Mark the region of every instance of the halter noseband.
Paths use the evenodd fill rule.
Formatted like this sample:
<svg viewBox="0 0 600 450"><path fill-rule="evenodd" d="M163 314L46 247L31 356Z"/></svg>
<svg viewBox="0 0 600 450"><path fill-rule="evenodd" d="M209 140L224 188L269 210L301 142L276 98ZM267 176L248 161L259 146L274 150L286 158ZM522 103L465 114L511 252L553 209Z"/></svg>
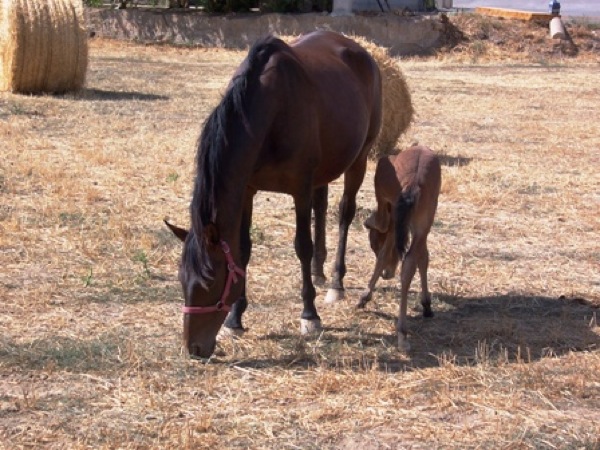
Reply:
<svg viewBox="0 0 600 450"><path fill-rule="evenodd" d="M224 252L227 264L228 276L223 293L219 301L215 305L209 306L183 306L181 311L185 314L202 314L223 311L227 312L231 311L231 305L224 303L229 295L232 283L237 283L238 279L238 275L245 278L245 272L235 264L228 245L225 241L221 240L220 243L222 251Z"/></svg>

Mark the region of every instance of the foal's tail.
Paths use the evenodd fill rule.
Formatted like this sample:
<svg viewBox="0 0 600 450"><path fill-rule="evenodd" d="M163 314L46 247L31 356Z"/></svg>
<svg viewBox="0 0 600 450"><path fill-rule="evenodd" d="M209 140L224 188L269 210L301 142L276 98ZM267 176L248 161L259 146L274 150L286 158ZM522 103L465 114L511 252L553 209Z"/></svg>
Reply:
<svg viewBox="0 0 600 450"><path fill-rule="evenodd" d="M417 187L402 192L395 206L395 218L396 248L400 259L402 260L407 250L410 220L412 211L419 197L420 191Z"/></svg>

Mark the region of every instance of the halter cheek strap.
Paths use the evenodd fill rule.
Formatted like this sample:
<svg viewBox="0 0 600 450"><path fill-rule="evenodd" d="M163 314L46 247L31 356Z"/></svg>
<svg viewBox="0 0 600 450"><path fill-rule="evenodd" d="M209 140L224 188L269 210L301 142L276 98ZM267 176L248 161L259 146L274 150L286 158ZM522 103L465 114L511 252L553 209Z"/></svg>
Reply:
<svg viewBox="0 0 600 450"><path fill-rule="evenodd" d="M222 251L224 252L227 264L228 274L224 290L220 299L215 305L209 306L183 306L181 311L185 314L202 314L222 311L227 312L231 311L231 306L225 303L225 302L229 295L231 289L231 285L238 282L238 275L241 277L245 277L245 272L235 264L229 246L225 241L221 240L220 243Z"/></svg>

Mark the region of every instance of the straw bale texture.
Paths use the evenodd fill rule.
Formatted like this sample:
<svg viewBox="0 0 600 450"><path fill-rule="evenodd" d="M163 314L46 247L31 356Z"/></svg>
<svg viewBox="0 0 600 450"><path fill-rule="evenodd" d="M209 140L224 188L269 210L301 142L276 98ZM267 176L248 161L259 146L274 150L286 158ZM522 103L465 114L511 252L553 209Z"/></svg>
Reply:
<svg viewBox="0 0 600 450"><path fill-rule="evenodd" d="M25 93L34 93L45 92L58 93L80 89L83 85L87 68L88 51L82 0L0 0L0 90Z"/></svg>
<svg viewBox="0 0 600 450"><path fill-rule="evenodd" d="M380 133L371 154L378 157L395 152L396 145L399 138L409 127L412 121L414 112L408 85L397 61L390 56L387 48L378 45L360 36L349 36L369 51L378 64L382 75L383 103L383 121Z"/></svg>

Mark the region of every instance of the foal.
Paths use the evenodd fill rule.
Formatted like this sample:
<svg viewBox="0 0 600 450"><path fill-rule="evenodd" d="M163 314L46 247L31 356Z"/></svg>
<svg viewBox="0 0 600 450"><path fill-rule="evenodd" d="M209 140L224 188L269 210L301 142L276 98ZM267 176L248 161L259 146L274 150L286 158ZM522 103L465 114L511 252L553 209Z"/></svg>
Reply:
<svg viewBox="0 0 600 450"><path fill-rule="evenodd" d="M397 321L398 339L398 348L407 352L410 348L407 338L407 302L408 290L418 266L422 288L421 299L424 317L432 317L431 300L427 285L427 272L429 260L427 245L427 237L433 223L437 207L441 183L441 168L438 158L429 148L421 146L413 146L396 155L384 157L378 161L374 180L377 208L365 222L365 226L369 229L369 238L371 247L377 258L375 268L367 289L361 296L357 307L362 308L371 300L373 290L378 279L383 274L385 280L393 277L399 261L404 257L401 270L401 296L399 316ZM412 238L407 252L409 229Z"/></svg>

